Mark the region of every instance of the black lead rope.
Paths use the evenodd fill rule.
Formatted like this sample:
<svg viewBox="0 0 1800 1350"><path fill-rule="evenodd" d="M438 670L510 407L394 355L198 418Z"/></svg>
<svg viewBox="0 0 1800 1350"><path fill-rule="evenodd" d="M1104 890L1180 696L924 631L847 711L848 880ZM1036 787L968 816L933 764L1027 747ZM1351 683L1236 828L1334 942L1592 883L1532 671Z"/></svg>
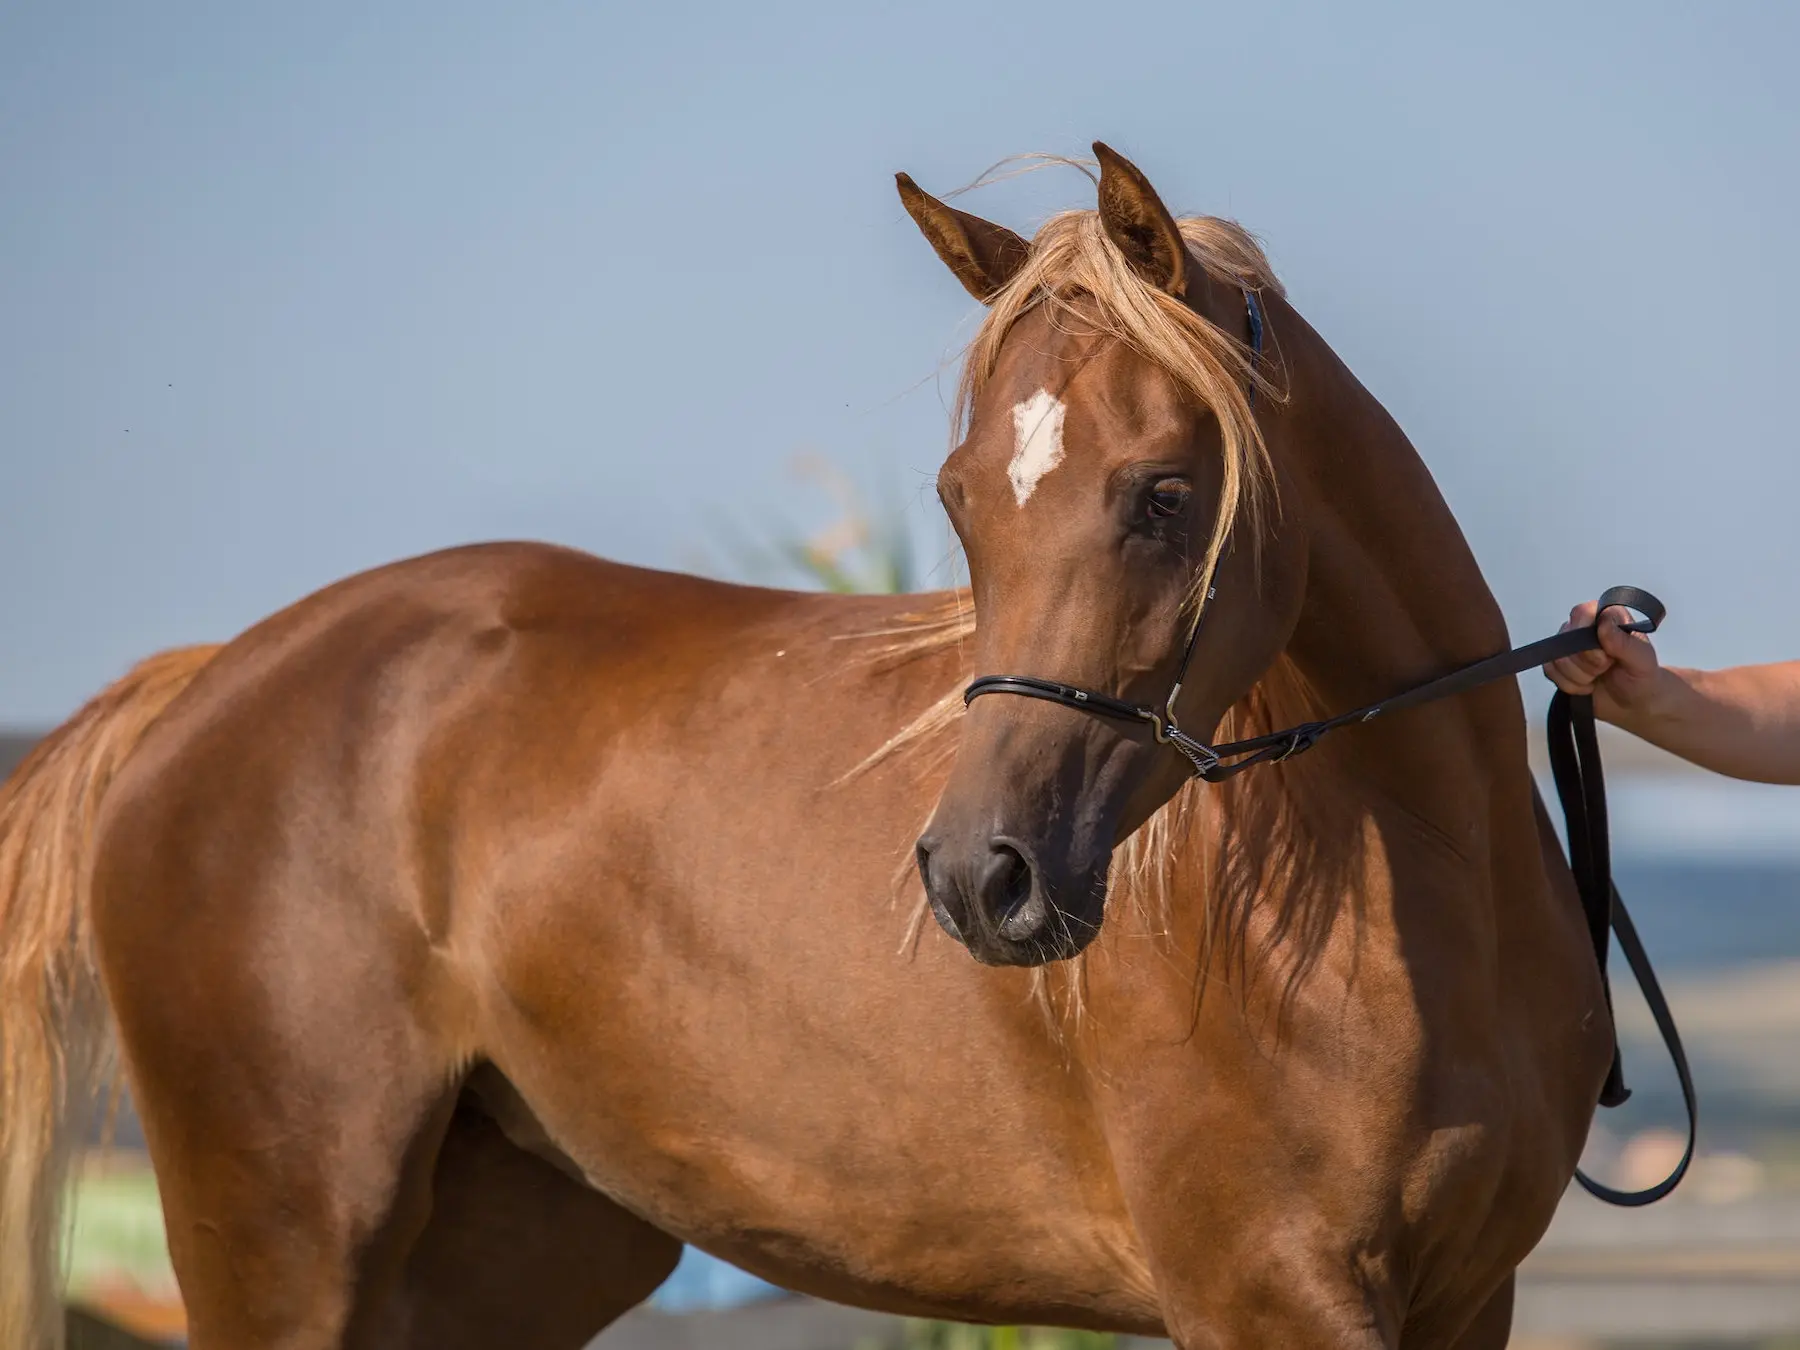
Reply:
<svg viewBox="0 0 1800 1350"><path fill-rule="evenodd" d="M1609 926L1617 939L1674 1064L1687 1118L1687 1139L1683 1155L1669 1177L1643 1191L1623 1192L1604 1185L1577 1169L1575 1178L1592 1196L1615 1205L1632 1207L1650 1204L1673 1192L1689 1168L1697 1144L1697 1097L1689 1065L1673 1016L1645 949L1612 879L1606 800L1591 696L1570 696L1559 690L1552 700L1547 720L1548 743L1553 776L1565 818L1570 863L1599 965L1609 1016L1613 1008L1607 966ZM1615 1054L1598 1103L1608 1108L1620 1106L1632 1095L1623 1080L1622 1064L1615 1033ZM1662 614L1632 604L1650 617L1645 623L1629 625L1629 631L1653 631Z"/></svg>
<svg viewBox="0 0 1800 1350"><path fill-rule="evenodd" d="M1690 1165L1696 1145L1697 1102L1688 1061L1664 993L1612 879L1604 785L1591 697L1572 697L1559 691L1552 700L1547 729L1552 773L1565 817L1569 858L1600 971L1609 1019L1613 1009L1607 969L1609 928L1616 936L1674 1063L1687 1115L1688 1135L1685 1152L1673 1172L1659 1184L1637 1192L1616 1191L1576 1170L1578 1182L1596 1198L1620 1206L1642 1206L1663 1198L1677 1186ZM1169 695L1161 709L1131 703L1079 687L1029 676L982 676L965 688L965 706L982 695L1007 693L1044 700L1110 719L1148 723L1159 742L1170 745L1190 760L1196 777L1217 784L1256 764L1282 761L1310 749L1329 732L1449 697L1599 646L1597 625L1567 631L1460 668L1384 700L1330 718L1226 744L1210 745L1180 730L1173 710L1201 631L1196 620ZM1657 597L1634 587L1613 587L1600 596L1597 613L1619 605L1646 615L1626 631L1654 633L1666 613ZM1598 1104L1615 1108L1628 1098L1615 1033L1615 1054Z"/></svg>

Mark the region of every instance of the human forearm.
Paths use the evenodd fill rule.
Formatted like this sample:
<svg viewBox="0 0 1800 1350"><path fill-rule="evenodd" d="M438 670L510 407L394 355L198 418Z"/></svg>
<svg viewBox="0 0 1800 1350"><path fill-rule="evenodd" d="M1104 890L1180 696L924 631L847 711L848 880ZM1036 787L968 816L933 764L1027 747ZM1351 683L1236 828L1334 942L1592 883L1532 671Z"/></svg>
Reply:
<svg viewBox="0 0 1800 1350"><path fill-rule="evenodd" d="M1737 778L1774 783L1800 784L1800 661L1706 671L1664 667L1657 672L1652 689L1629 706L1602 708L1602 715L1634 735L1714 772Z"/></svg>

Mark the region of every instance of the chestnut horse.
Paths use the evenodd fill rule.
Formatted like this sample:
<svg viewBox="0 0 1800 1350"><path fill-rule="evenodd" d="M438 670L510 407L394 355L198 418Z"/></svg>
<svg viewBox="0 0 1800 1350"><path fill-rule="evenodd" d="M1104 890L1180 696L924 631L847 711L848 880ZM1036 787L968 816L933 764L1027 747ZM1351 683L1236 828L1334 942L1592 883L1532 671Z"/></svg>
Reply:
<svg viewBox="0 0 1800 1350"><path fill-rule="evenodd" d="M164 653L104 692L39 747L0 796L1 1341L53 1344L55 1206L81 1103L118 1053L156 1168L194 1350L367 1346L575 1348L656 1289L686 1241L797 1291L906 1314L1161 1333L1195 1347L1501 1347L1509 1337L1514 1269L1543 1233L1578 1161L1614 1039L1575 887L1529 775L1521 698L1513 681L1347 731L1308 757L1212 788L1150 731L1025 698L959 698L971 673L1022 672L1160 702L1201 609L1207 618L1174 709L1186 727L1255 729L1371 699L1508 645L1502 619L1460 531L1407 438L1288 303L1249 235L1210 217L1176 221L1134 167L1100 146L1099 209L1054 216L1030 242L901 184L901 197L939 255L990 311L968 357L966 432L938 484L969 561L971 593L899 598L783 593L629 568L540 544L466 547L371 570L305 599L223 646ZM923 821L924 891L903 872Z"/></svg>

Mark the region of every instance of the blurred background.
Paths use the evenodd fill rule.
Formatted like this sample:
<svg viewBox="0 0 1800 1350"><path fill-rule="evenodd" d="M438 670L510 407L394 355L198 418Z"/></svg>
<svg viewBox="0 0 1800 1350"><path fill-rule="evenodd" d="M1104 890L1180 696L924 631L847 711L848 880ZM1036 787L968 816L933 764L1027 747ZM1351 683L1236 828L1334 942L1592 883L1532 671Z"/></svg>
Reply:
<svg viewBox="0 0 1800 1350"><path fill-rule="evenodd" d="M546 538L633 562L792 585L901 590L954 584L956 564L929 484L946 447L947 407L975 307L922 242L893 195L897 168L941 194L1015 151L1081 153L1098 137L1136 159L1175 209L1234 216L1260 235L1297 305L1404 426L1439 480L1520 640L1552 631L1574 602L1622 581L1669 601L1664 659L1703 666L1800 656L1784 586L1800 562L1800 455L1791 421L1800 205L1800 10L1789 4L1188 4L624 5L64 3L0 6L0 725L9 757L152 649L227 636L328 581L397 557L482 538ZM1528 1271L1518 1345L1800 1345L1800 791L1721 783L1628 744L1609 742L1619 874L1694 1049L1703 1101L1702 1161L1677 1198L1635 1214L1573 1196ZM129 1147L87 1171L73 1260L77 1292L143 1328L173 1328L152 1185ZM1616 1183L1644 1182L1669 1160L1679 1101L1641 1004L1620 993L1633 1102L1599 1119L1589 1163ZM1053 208L1092 203L1079 174L1051 171L991 187L961 204L1026 231ZM784 1299L695 1253L658 1298L668 1312ZM915 1343L951 1344L952 1328L912 1328ZM1548 686L1525 680L1534 714Z"/></svg>

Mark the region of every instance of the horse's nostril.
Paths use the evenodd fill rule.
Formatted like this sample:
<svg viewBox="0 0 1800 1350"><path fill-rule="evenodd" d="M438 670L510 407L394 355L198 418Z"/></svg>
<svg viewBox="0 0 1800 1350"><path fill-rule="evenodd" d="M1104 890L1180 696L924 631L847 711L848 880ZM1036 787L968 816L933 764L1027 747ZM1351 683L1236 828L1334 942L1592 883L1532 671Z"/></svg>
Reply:
<svg viewBox="0 0 1800 1350"><path fill-rule="evenodd" d="M996 880L990 893L996 902L994 909L996 918L1003 922L1031 897L1032 885L1032 871L1022 854L1010 845L1001 844L994 846L995 860L990 866Z"/></svg>
<svg viewBox="0 0 1800 1350"><path fill-rule="evenodd" d="M1042 926L1043 905L1036 895L1033 870L1022 851L1009 844L996 841L991 844L979 878L979 906L992 930L1011 940L1027 940Z"/></svg>
<svg viewBox="0 0 1800 1350"><path fill-rule="evenodd" d="M916 844L915 855L922 885L932 913L941 928L956 941L965 943L964 930L967 913L966 904L959 887L953 884L947 884L941 868L933 870L933 854L936 846L933 841L921 837Z"/></svg>
<svg viewBox="0 0 1800 1350"><path fill-rule="evenodd" d="M930 864L932 849L932 845L926 840L922 838L917 841L915 848L916 864L923 884L929 892L931 884Z"/></svg>
<svg viewBox="0 0 1800 1350"><path fill-rule="evenodd" d="M941 841L923 836L916 841L915 857L930 909L942 929L981 957L995 955L995 943L1028 944L1043 941L1054 912L1026 851L1009 841L991 838L965 855L953 847L939 848Z"/></svg>

